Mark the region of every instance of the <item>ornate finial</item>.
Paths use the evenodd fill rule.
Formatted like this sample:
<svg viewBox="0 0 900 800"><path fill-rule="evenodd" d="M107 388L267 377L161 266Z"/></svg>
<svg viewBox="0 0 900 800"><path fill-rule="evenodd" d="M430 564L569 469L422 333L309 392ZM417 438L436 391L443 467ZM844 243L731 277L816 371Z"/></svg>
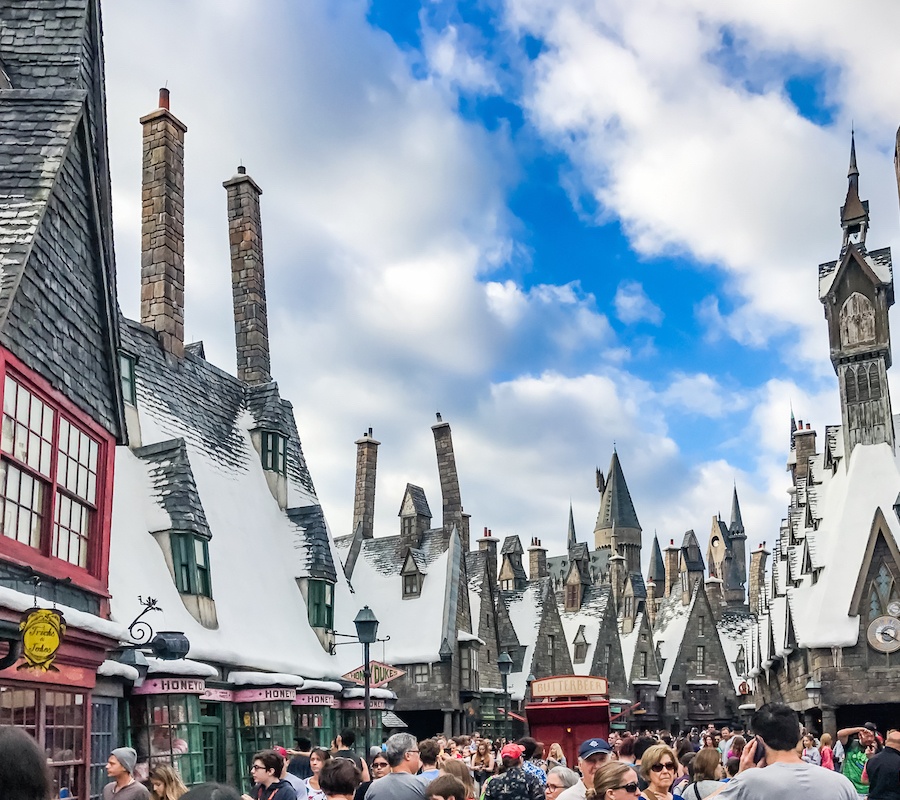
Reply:
<svg viewBox="0 0 900 800"><path fill-rule="evenodd" d="M848 173L848 178L857 177L859 176L859 171L857 165L855 146L855 132L852 127L851 132L851 142L850 163Z"/></svg>

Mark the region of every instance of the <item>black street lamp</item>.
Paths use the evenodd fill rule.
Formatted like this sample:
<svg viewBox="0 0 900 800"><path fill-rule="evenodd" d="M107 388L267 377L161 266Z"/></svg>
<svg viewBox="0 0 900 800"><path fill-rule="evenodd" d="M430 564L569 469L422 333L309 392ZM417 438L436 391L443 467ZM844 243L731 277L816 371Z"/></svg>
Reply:
<svg viewBox="0 0 900 800"><path fill-rule="evenodd" d="M364 654L364 713L365 717L364 732L365 752L364 757L368 762L371 742L370 719L370 686L371 678L370 655L370 645L377 641L377 631L379 622L371 609L367 605L359 611L354 620L358 640L363 644Z"/></svg>
<svg viewBox="0 0 900 800"><path fill-rule="evenodd" d="M504 737L507 741L509 740L510 730L509 708L511 699L508 690L508 677L512 670L513 666L513 661L508 653L504 651L497 659L498 668L501 674L506 707L505 712Z"/></svg>

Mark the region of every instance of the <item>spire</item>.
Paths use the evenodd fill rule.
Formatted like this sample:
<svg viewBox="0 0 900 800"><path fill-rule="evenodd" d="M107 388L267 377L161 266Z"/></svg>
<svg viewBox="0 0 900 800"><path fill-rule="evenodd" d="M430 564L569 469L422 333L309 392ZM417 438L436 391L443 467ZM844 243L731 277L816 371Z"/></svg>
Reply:
<svg viewBox="0 0 900 800"><path fill-rule="evenodd" d="M731 519L729 527L729 532L731 536L738 534L744 534L745 531L742 519L737 492L735 484L733 491L733 495L731 515Z"/></svg>
<svg viewBox="0 0 900 800"><path fill-rule="evenodd" d="M791 403L790 424L790 449L794 450L796 445L795 440L795 435L798 429L797 423L795 417Z"/></svg>
<svg viewBox="0 0 900 800"><path fill-rule="evenodd" d="M615 525L620 528L641 529L617 453L614 449L603 494L597 528L602 529L611 528Z"/></svg>
<svg viewBox="0 0 900 800"><path fill-rule="evenodd" d="M648 579L660 587L665 585L665 566L658 538L655 534L654 536L653 543L653 551L651 555Z"/></svg>
<svg viewBox="0 0 900 800"><path fill-rule="evenodd" d="M869 221L868 212L868 203L860 200L859 195L859 171L857 166L855 146L855 134L851 132L851 144L850 163L848 171L848 188L845 202L841 209L841 224L844 231L844 248L849 243L851 235L858 235L858 244L864 246Z"/></svg>
<svg viewBox="0 0 900 800"><path fill-rule="evenodd" d="M567 549L572 549L577 543L574 521L573 508L570 500L567 540Z"/></svg>

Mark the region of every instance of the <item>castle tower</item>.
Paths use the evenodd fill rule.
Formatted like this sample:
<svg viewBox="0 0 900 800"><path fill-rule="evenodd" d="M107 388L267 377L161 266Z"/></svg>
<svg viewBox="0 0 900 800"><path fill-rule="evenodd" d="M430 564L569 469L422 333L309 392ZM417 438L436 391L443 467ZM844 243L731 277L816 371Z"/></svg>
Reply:
<svg viewBox="0 0 900 800"><path fill-rule="evenodd" d="M894 447L894 432L886 371L891 366L891 354L888 312L894 301L891 256L890 248L870 251L865 247L869 224L868 202L859 199L859 173L856 161L855 142L852 138L847 197L841 211L843 242L839 260L819 266L819 295L828 325L831 361L839 380L846 464L855 445L886 443Z"/></svg>
<svg viewBox="0 0 900 800"><path fill-rule="evenodd" d="M606 548L611 550L612 544L611 540L614 528L619 552L625 559L625 573L641 573L641 529L616 450L614 450L606 479L602 480L602 473L598 473L598 488L601 492L601 503L594 532L596 549Z"/></svg>

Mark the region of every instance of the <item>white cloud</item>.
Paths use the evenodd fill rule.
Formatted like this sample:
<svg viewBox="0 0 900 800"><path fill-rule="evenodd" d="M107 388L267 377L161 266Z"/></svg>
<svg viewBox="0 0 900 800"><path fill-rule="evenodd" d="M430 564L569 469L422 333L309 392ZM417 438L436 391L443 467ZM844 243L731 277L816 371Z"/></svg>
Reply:
<svg viewBox="0 0 900 800"><path fill-rule="evenodd" d="M695 415L713 418L718 418L746 407L747 397L738 392L726 392L715 378L705 373L693 374L695 375L676 374L668 386L660 395L663 403Z"/></svg>
<svg viewBox="0 0 900 800"><path fill-rule="evenodd" d="M644 321L656 325L661 325L663 320L663 312L647 295L641 283L633 280L625 280L619 284L613 301L618 319L625 324L633 324Z"/></svg>
<svg viewBox="0 0 900 800"><path fill-rule="evenodd" d="M499 91L499 84L492 67L487 60L471 52L461 38L459 26L447 25L442 31L436 31L428 26L424 28L423 46L432 74L460 89L481 94L493 94Z"/></svg>

